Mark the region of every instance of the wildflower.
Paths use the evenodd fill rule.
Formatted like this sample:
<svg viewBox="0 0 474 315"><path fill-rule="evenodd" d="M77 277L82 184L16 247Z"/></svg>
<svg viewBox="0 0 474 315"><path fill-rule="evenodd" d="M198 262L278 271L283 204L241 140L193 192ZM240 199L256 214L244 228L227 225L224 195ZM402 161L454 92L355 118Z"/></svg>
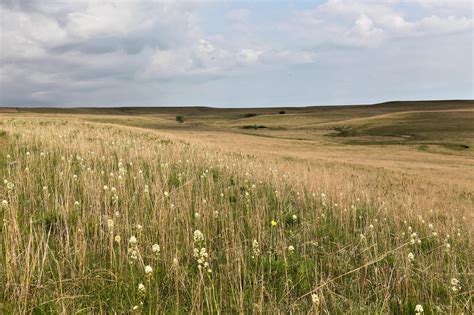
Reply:
<svg viewBox="0 0 474 315"><path fill-rule="evenodd" d="M325 194L323 193L321 193L321 198L322 204L325 208L327 204L327 199Z"/></svg>
<svg viewBox="0 0 474 315"><path fill-rule="evenodd" d="M415 311L417 315L418 315L424 312L422 305L418 304L417 304L415 308Z"/></svg>
<svg viewBox="0 0 474 315"><path fill-rule="evenodd" d="M294 215L293 213L292 218L295 223L298 219L297 215L295 214Z"/></svg>
<svg viewBox="0 0 474 315"><path fill-rule="evenodd" d="M7 185L7 189L8 191L12 191L14 189L15 185L14 183L10 182L8 182Z"/></svg>
<svg viewBox="0 0 474 315"><path fill-rule="evenodd" d="M130 259L131 259L130 263L131 265L133 261L138 259L138 254L137 250L133 249L131 249L130 252Z"/></svg>
<svg viewBox="0 0 474 315"><path fill-rule="evenodd" d="M213 271L209 268L209 263L207 262L208 256L209 256L206 248L204 247L201 248L194 248L193 252L193 256L196 258L198 265L199 270L201 270L203 268L207 269L207 272L210 273Z"/></svg>
<svg viewBox="0 0 474 315"><path fill-rule="evenodd" d="M121 238L120 235L116 235L114 239L116 241L114 242L120 243L121 242Z"/></svg>
<svg viewBox="0 0 474 315"><path fill-rule="evenodd" d="M219 217L219 211L215 210L217 211L214 211L214 217L217 218Z"/></svg>
<svg viewBox="0 0 474 315"><path fill-rule="evenodd" d="M295 249L294 246L290 245L288 246L288 250L291 254Z"/></svg>
<svg viewBox="0 0 474 315"><path fill-rule="evenodd" d="M103 188L104 191L108 191L109 187L106 185L104 185Z"/></svg>
<svg viewBox="0 0 474 315"><path fill-rule="evenodd" d="M312 303L318 306L320 304L320 300L317 294L316 293L312 293L311 296Z"/></svg>
<svg viewBox="0 0 474 315"><path fill-rule="evenodd" d="M194 214L194 218L198 220L199 220L201 216L200 213L196 212Z"/></svg>
<svg viewBox="0 0 474 315"><path fill-rule="evenodd" d="M253 260L257 255L258 257L260 253L259 244L257 240L253 240L252 245L252 250L253 254L252 256Z"/></svg>
<svg viewBox="0 0 474 315"><path fill-rule="evenodd" d="M108 219L107 222L107 226L109 230L112 230L114 226L114 221L112 219Z"/></svg>
<svg viewBox="0 0 474 315"><path fill-rule="evenodd" d="M136 229L139 231L143 229L143 226L139 224L136 224Z"/></svg>
<svg viewBox="0 0 474 315"><path fill-rule="evenodd" d="M79 201L75 201L74 204L75 206L79 206L80 205Z"/></svg>
<svg viewBox="0 0 474 315"><path fill-rule="evenodd" d="M193 238L195 242L199 242L204 240L204 236L202 232L198 230L195 230L193 234Z"/></svg>
<svg viewBox="0 0 474 315"><path fill-rule="evenodd" d="M146 288L145 287L141 282L138 286L138 290L139 292L144 294L146 292Z"/></svg>
<svg viewBox="0 0 474 315"><path fill-rule="evenodd" d="M414 260L415 256L414 255L411 251L408 255L408 258L409 262L415 261Z"/></svg>
<svg viewBox="0 0 474 315"><path fill-rule="evenodd" d="M152 267L150 265L146 265L148 266L145 266L145 273L147 276L151 276L151 275L153 271Z"/></svg>
<svg viewBox="0 0 474 315"><path fill-rule="evenodd" d="M137 244L137 240L135 236L131 236L129 239L129 244L133 246L135 246Z"/></svg>
<svg viewBox="0 0 474 315"><path fill-rule="evenodd" d="M410 236L411 240L410 238L410 244L414 245L415 244L421 244L421 240L419 238L417 233L415 232L413 232Z"/></svg>
<svg viewBox="0 0 474 315"><path fill-rule="evenodd" d="M169 197L169 192L165 191L164 194L165 197Z"/></svg>
<svg viewBox="0 0 474 315"><path fill-rule="evenodd" d="M156 254L157 255L159 255L160 251L160 247L159 244L153 244L152 247L152 252Z"/></svg>
<svg viewBox="0 0 474 315"><path fill-rule="evenodd" d="M459 284L459 280L455 278L452 278L450 282L452 287L452 291L456 293L457 292L461 289L461 286Z"/></svg>
<svg viewBox="0 0 474 315"><path fill-rule="evenodd" d="M2 203L2 207L7 208L8 206L8 201L7 200L3 200Z"/></svg>
<svg viewBox="0 0 474 315"><path fill-rule="evenodd" d="M373 223L372 225L371 223L369 226L369 229L373 229L374 227Z"/></svg>
<svg viewBox="0 0 474 315"><path fill-rule="evenodd" d="M138 305L134 305L136 306L133 306L132 310L134 310L134 311L139 309Z"/></svg>
<svg viewBox="0 0 474 315"><path fill-rule="evenodd" d="M277 222L274 220L271 221L271 226L273 227L277 225Z"/></svg>

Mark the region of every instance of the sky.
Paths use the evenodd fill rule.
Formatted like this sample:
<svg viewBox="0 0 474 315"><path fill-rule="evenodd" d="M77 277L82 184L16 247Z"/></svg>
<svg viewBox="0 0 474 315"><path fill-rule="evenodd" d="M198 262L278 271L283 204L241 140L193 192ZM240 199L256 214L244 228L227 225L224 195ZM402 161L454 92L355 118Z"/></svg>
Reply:
<svg viewBox="0 0 474 315"><path fill-rule="evenodd" d="M92 106L182 106L249 107L366 104L395 100L440 99L473 99L473 53L474 37L473 0L407 0L247 1L128 1L38 0L24 1L2 0L0 6L0 106L44 106L59 107Z"/></svg>

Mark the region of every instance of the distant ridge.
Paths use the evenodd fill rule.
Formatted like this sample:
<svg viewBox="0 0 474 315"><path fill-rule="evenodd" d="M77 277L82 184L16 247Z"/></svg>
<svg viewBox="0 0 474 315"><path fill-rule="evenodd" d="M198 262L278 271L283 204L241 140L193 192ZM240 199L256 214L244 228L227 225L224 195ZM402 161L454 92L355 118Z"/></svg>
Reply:
<svg viewBox="0 0 474 315"><path fill-rule="evenodd" d="M474 106L474 100L462 100L419 100L409 101L389 101L371 104L356 104L334 105L285 106L281 107L242 107L230 108L203 106L129 106L107 107L86 107L82 106L74 107L44 107L12 106L0 107L0 112L21 112L25 111L38 112L75 113L79 112L84 113L84 111L105 114L115 114L124 113L133 115L135 112L150 111L161 113L190 112L203 113L211 111L221 112L238 111L250 112L255 111L284 110L300 112L300 111L315 110L334 109L338 108L343 109L351 108L378 107L390 108L409 107L411 110L414 107L427 107L442 106L443 109L451 109L461 106Z"/></svg>

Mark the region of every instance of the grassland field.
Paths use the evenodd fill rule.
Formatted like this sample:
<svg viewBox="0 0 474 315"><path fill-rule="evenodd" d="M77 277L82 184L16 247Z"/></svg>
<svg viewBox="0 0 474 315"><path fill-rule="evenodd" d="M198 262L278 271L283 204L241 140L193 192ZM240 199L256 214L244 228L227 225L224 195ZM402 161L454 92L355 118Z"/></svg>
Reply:
<svg viewBox="0 0 474 315"><path fill-rule="evenodd" d="M282 108L252 108L224 109L200 107L120 108L0 108L0 194L2 223L0 249L1 313L176 313L415 314L416 305L423 305L424 314L473 314L474 146L474 101L422 101L418 102L391 102L373 105ZM176 122L176 116L183 116L184 122Z"/></svg>

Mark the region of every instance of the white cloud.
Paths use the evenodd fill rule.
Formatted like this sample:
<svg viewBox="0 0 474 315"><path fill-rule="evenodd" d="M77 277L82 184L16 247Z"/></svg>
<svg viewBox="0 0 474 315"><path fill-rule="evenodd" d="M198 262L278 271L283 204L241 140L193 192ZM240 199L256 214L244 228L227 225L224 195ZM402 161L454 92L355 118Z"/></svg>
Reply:
<svg viewBox="0 0 474 315"><path fill-rule="evenodd" d="M47 17L37 13L31 13L27 14L22 12L11 10L7 8L0 7L0 13L2 18L1 25L1 58L33 58L45 55L45 50L48 46L58 44L66 40L66 32L59 26L57 22Z"/></svg>
<svg viewBox="0 0 474 315"><path fill-rule="evenodd" d="M360 44L366 46L377 44L383 39L384 33L382 29L375 26L373 21L367 15L363 14L355 20L354 25L350 31L346 35L349 41L352 41L356 44Z"/></svg>
<svg viewBox="0 0 474 315"><path fill-rule="evenodd" d="M406 38L418 36L440 35L455 32L467 31L473 28L473 16L467 12L457 9L466 6L465 1L458 2L454 1L429 2L418 1L419 6L423 3L425 7L436 7L445 8L441 11L431 10L429 14L416 19L409 19L404 16L405 12L398 6L401 1L380 1L366 0L354 1L331 0L314 8L297 12L296 18L291 25L287 26L287 30L295 34L302 34L305 39L317 43L332 42L339 44L361 46L375 46L386 40L393 38ZM447 8L459 15L440 15L446 12Z"/></svg>
<svg viewBox="0 0 474 315"><path fill-rule="evenodd" d="M260 56L263 52L263 51L246 48L239 51L237 55L237 59L240 63L248 65L251 64L257 63L259 60Z"/></svg>
<svg viewBox="0 0 474 315"><path fill-rule="evenodd" d="M116 2L89 2L82 11L78 11L70 12L67 16L68 23L66 29L71 36L76 36L83 39L86 39L97 36L110 36L117 35L122 36L135 31L146 28L152 24L152 17L149 17L140 5L128 2L121 2L120 4Z"/></svg>
<svg viewBox="0 0 474 315"><path fill-rule="evenodd" d="M184 53L180 52L172 51L167 51L157 50L153 55L151 61L151 66L153 71L158 74L164 76L181 75L192 69L193 65L192 59Z"/></svg>

